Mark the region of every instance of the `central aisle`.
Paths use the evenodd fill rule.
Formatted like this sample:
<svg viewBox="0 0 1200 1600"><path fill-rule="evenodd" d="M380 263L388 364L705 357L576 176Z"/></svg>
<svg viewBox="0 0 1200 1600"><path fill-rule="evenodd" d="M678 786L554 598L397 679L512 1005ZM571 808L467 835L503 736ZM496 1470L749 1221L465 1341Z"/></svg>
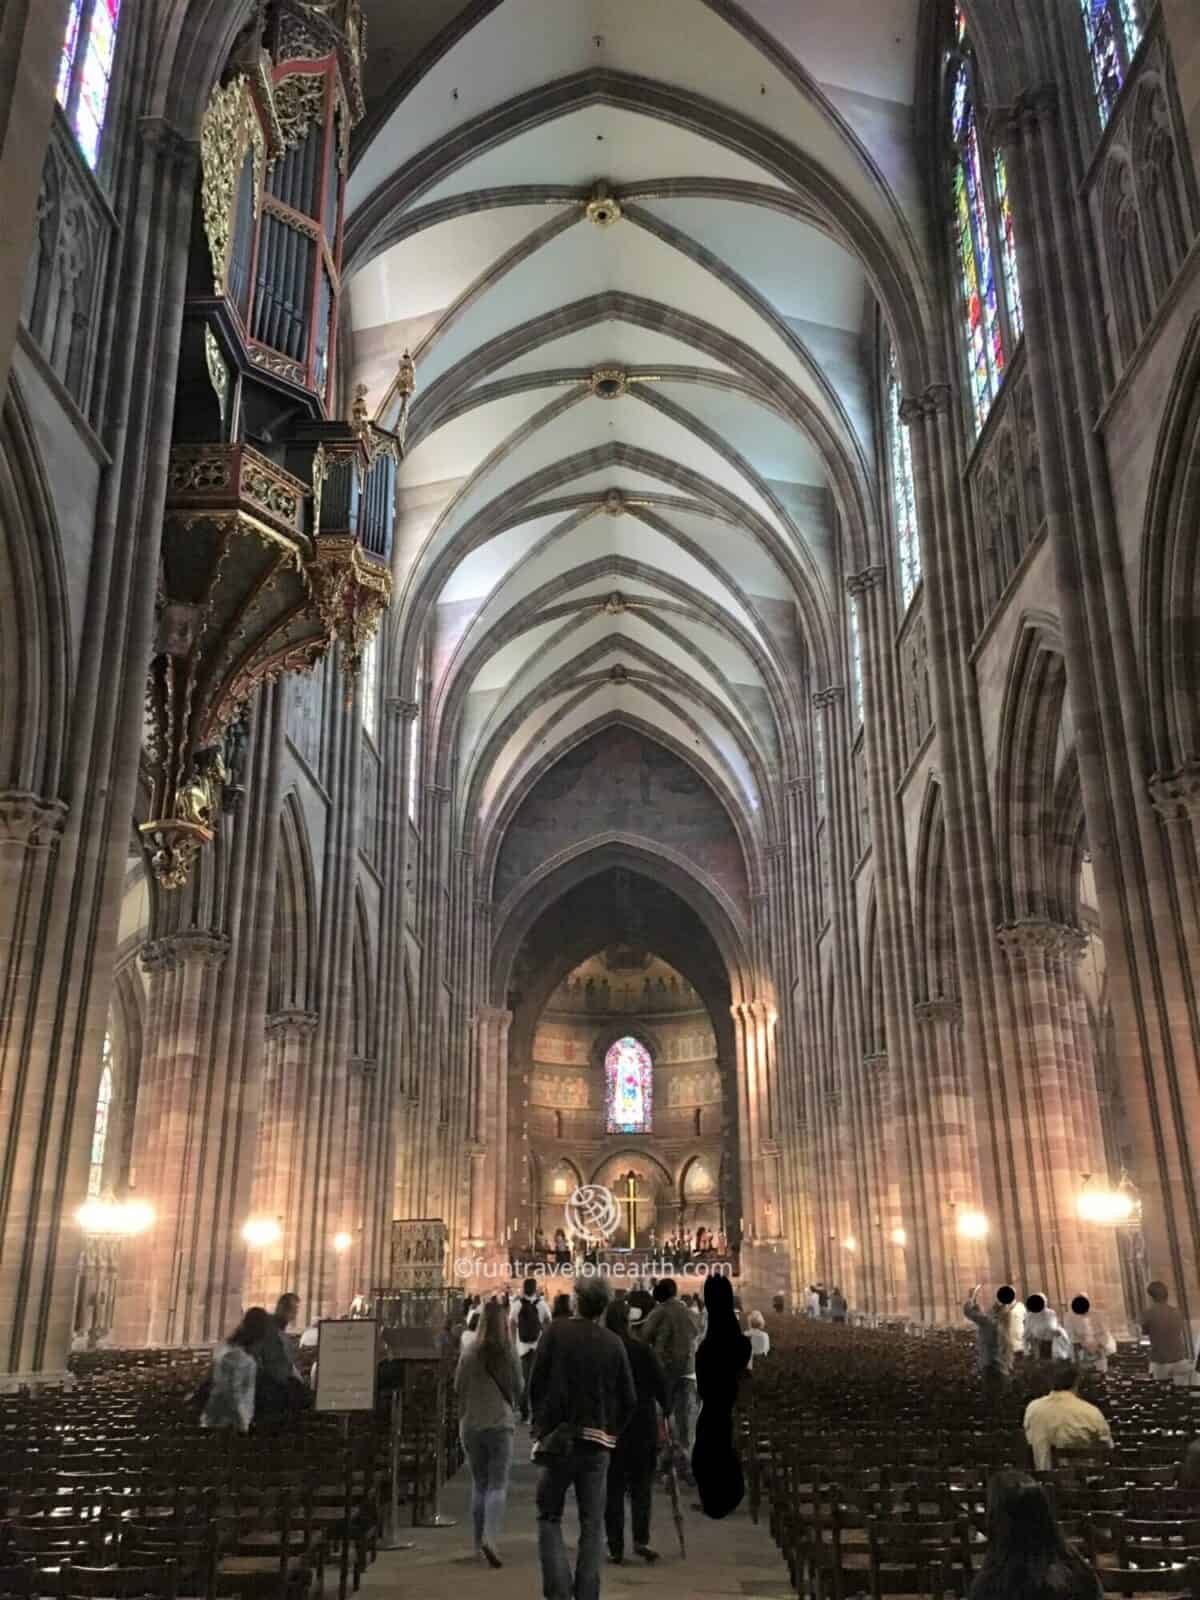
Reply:
<svg viewBox="0 0 1200 1600"><path fill-rule="evenodd" d="M469 1475L465 1466L443 1492L443 1513L458 1518L457 1527L442 1529L403 1529L403 1537L415 1540L415 1550L381 1554L363 1581L362 1591L433 1600L536 1600L542 1591L537 1556L534 1499L537 1469L526 1460L514 1466L502 1545L503 1570L493 1572L470 1554ZM680 1597L738 1596L745 1600L791 1600L793 1593L780 1557L771 1540L765 1519L755 1526L744 1509L722 1522L712 1522L690 1508L695 1495L683 1489L688 1557L682 1561L667 1499L656 1487L651 1541L662 1557L653 1567L629 1555L622 1566L605 1565L602 1577L602 1600L629 1600L629 1596L670 1600ZM572 1560L578 1532L571 1496L563 1526ZM518 1428L518 1450L528 1449L528 1429Z"/></svg>

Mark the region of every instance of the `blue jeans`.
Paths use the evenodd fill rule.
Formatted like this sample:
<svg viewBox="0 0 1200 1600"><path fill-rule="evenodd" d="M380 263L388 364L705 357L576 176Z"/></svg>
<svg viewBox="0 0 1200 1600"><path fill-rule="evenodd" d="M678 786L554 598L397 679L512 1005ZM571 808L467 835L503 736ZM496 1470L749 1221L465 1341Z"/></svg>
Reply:
<svg viewBox="0 0 1200 1600"><path fill-rule="evenodd" d="M569 1454L542 1459L537 1495L538 1544L545 1600L599 1600L609 1452L601 1446L582 1442ZM574 1582L562 1533L561 1522L567 1491L574 1487L580 1528Z"/></svg>
<svg viewBox="0 0 1200 1600"><path fill-rule="evenodd" d="M501 1426L479 1428L464 1424L461 1431L463 1444L472 1477L472 1511L474 1542L477 1551L483 1543L494 1547L501 1531L513 1451L513 1428Z"/></svg>

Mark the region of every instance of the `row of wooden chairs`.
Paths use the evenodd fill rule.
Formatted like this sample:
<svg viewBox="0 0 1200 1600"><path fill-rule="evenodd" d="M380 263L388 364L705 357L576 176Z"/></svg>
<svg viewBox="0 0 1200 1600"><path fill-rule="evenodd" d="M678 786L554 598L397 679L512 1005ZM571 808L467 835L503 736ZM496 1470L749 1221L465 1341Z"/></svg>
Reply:
<svg viewBox="0 0 1200 1600"><path fill-rule="evenodd" d="M916 1340L892 1330L847 1329L775 1318L770 1360L757 1363L739 1412L752 1516L764 1508L797 1592L818 1600L850 1600L857 1595L965 1595L988 1550L988 1478L1000 1468L1031 1468L1020 1418L1030 1395L1045 1391L1045 1373L1036 1363L1022 1370L1009 1391L988 1392L974 1376L971 1339L944 1330ZM1043 1478L1066 1537L1095 1565L1106 1594L1182 1596L1200 1592L1200 1497L1174 1486L1186 1443L1200 1431L1200 1408L1191 1391L1150 1384L1128 1360L1090 1395L1108 1412L1117 1444L1111 1452L1063 1452Z"/></svg>

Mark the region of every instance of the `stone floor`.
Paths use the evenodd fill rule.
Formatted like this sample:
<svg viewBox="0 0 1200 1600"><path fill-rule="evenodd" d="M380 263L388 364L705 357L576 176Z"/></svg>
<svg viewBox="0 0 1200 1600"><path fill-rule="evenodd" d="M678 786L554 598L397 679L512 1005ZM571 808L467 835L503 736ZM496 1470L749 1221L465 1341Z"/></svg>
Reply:
<svg viewBox="0 0 1200 1600"><path fill-rule="evenodd" d="M443 1489L442 1508L458 1525L439 1529L403 1529L403 1537L414 1540L414 1550L382 1553L362 1583L363 1600L382 1600L386 1593L405 1600L534 1600L542 1594L537 1558L534 1501L536 1469L527 1460L514 1466L501 1551L504 1568L496 1572L476 1562L470 1551L469 1476L465 1468ZM622 1566L605 1565L602 1588L603 1600L659 1600L732 1596L747 1600L791 1600L793 1592L764 1520L756 1527L744 1509L722 1522L712 1522L691 1507L694 1496L682 1491L688 1558L681 1559L667 1498L656 1487L652 1539L662 1558L651 1567L630 1556ZM577 1531L571 1496L563 1526L572 1560Z"/></svg>

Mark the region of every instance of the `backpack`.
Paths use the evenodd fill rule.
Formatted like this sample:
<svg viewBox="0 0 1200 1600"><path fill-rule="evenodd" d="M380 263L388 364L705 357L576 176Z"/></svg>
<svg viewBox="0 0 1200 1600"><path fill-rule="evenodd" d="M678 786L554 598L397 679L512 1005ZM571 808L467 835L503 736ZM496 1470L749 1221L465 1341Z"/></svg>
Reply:
<svg viewBox="0 0 1200 1600"><path fill-rule="evenodd" d="M519 1303L517 1322L517 1333L521 1342L527 1344L535 1344L540 1336L541 1322L536 1301L522 1297Z"/></svg>

